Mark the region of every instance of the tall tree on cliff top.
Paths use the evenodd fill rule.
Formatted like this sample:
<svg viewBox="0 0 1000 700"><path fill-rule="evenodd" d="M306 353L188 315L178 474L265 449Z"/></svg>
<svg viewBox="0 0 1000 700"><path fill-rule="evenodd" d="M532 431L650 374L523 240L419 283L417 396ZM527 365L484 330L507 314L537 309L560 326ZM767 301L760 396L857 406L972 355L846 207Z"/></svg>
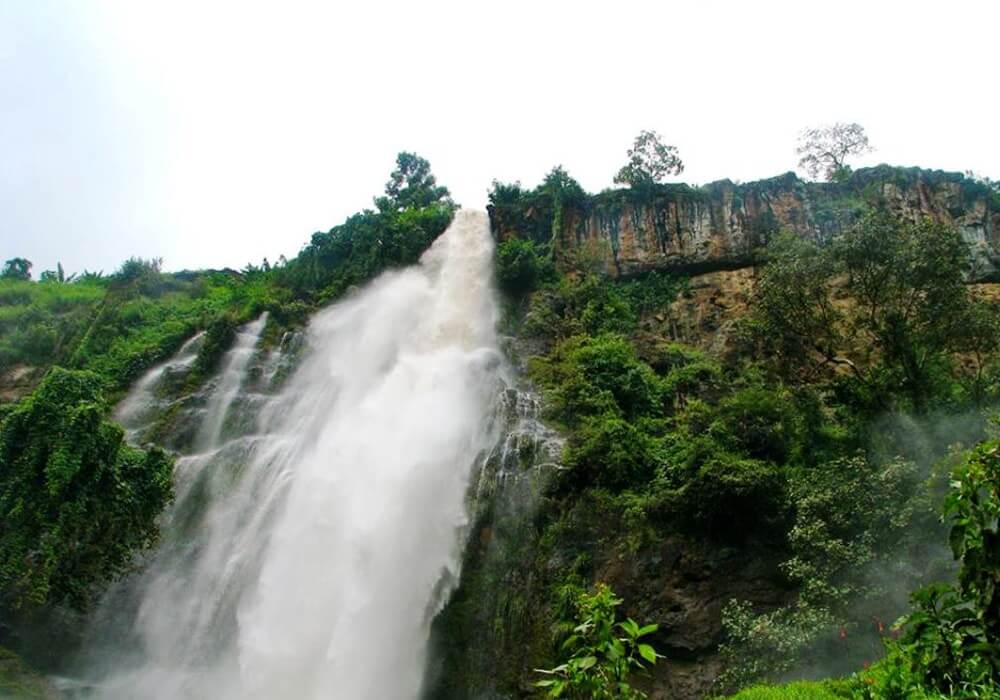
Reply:
<svg viewBox="0 0 1000 700"><path fill-rule="evenodd" d="M842 181L850 175L851 169L846 163L846 157L863 154L873 150L863 127L856 123L837 123L833 125L805 130L800 136L796 152L800 157L799 164L814 180L822 174L829 181Z"/></svg>
<svg viewBox="0 0 1000 700"><path fill-rule="evenodd" d="M615 183L628 185L633 187L659 183L667 175L681 174L684 168L676 147L662 143L660 135L654 131L642 130L636 138L632 147L628 151L628 163L620 169L614 179Z"/></svg>
<svg viewBox="0 0 1000 700"><path fill-rule="evenodd" d="M414 153L402 152L397 155L396 167L385 187L385 196L376 198L375 203L380 211L397 211L409 208L422 208L440 202L451 204L450 194L447 188L437 185L435 176L430 172L430 162Z"/></svg>

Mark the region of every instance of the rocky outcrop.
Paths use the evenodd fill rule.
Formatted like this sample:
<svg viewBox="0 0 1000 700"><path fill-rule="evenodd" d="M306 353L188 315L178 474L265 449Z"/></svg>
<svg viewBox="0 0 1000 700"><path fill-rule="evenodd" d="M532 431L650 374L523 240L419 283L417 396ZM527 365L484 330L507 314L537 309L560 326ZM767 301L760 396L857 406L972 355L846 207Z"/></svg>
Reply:
<svg viewBox="0 0 1000 700"><path fill-rule="evenodd" d="M742 268L752 264L755 251L780 230L821 242L834 238L852 224L867 204L882 203L902 216L913 218L928 216L956 227L971 246L974 280L1000 280L1000 196L982 184L955 173L883 166L859 170L846 183L807 183L793 173L742 185L726 180L698 188L681 185L664 185L644 190L616 190L549 204L528 201L529 209L517 212L495 207L490 210L493 229L498 238L538 236L548 217L550 241L558 264L564 268L585 267L613 276L627 276L654 270L675 270L695 274L708 271Z"/></svg>

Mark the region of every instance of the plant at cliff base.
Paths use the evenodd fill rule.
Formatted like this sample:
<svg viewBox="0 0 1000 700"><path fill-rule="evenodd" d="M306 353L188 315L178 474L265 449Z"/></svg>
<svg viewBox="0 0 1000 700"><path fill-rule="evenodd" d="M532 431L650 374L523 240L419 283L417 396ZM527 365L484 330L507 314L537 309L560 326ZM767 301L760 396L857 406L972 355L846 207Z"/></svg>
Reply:
<svg viewBox="0 0 1000 700"><path fill-rule="evenodd" d="M549 698L560 698L596 700L617 699L633 700L647 697L643 693L631 687L627 680L633 671L646 668L646 663L655 664L657 658L662 658L649 643L640 642L641 638L656 631L657 625L640 626L630 618L620 622L615 621L615 608L622 602L606 584L598 583L592 594L580 593L576 601L577 615L572 633L561 645L562 652L569 655L564 662L550 669L535 669L548 677L535 683Z"/></svg>
<svg viewBox="0 0 1000 700"><path fill-rule="evenodd" d="M661 182L665 176L679 174L685 169L676 147L662 143L660 135L654 131L642 130L636 138L632 147L628 151L628 163L620 169L614 179L615 183L628 185L632 187L648 185Z"/></svg>
<svg viewBox="0 0 1000 700"><path fill-rule="evenodd" d="M796 473L791 481L789 497L795 508L795 521L787 536L793 556L781 565L784 574L800 588L795 604L764 613L755 613L749 602L732 600L723 611L723 624L729 636L721 651L728 665L718 684L723 688L741 687L760 679L775 680L811 657L831 665L848 651L835 642L836 658L831 657L830 643L850 628L851 608L864 601L877 598L882 591L864 575L877 561L879 570L890 565L878 553L893 552L896 544L913 526L916 506L921 494L917 465L897 459L881 466L859 455L831 461Z"/></svg>
<svg viewBox="0 0 1000 700"><path fill-rule="evenodd" d="M85 608L95 584L103 583L126 569L134 551L150 545L157 533L155 519L171 496L171 459L157 447L144 452L124 444L122 428L104 419L108 409L102 395L100 378L92 373L54 368L35 391L6 414L0 427L0 612L9 613L51 603L67 602L78 608Z"/></svg>
<svg viewBox="0 0 1000 700"><path fill-rule="evenodd" d="M937 584L916 591L912 598L915 610L896 626L904 631L899 641L890 642L888 659L863 680L870 698L907 698L913 696L914 686L958 697L997 697L1000 693L1000 528L1000 441L992 441L979 446L954 476L944 507L945 516L951 520L950 544L954 557L961 562L957 585Z"/></svg>
<svg viewBox="0 0 1000 700"><path fill-rule="evenodd" d="M873 150L863 127L856 123L835 123L833 125L805 130L799 137L799 145L795 151L801 156L799 166L804 168L814 180L822 173L828 181L841 181L847 178L851 171L845 160L849 156L864 154Z"/></svg>

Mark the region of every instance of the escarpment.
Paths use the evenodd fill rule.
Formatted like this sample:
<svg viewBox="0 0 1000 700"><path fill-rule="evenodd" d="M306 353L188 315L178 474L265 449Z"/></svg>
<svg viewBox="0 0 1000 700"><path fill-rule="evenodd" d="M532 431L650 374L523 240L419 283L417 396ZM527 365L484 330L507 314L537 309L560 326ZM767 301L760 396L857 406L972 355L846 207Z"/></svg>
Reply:
<svg viewBox="0 0 1000 700"><path fill-rule="evenodd" d="M851 225L866 205L881 204L905 218L929 217L956 227L968 243L973 260L972 278L977 281L1000 281L1000 201L987 187L958 173L880 166L856 171L846 183L817 183L802 181L793 173L745 184L724 180L696 188L681 184L658 185L642 189L610 190L591 196L584 195L525 198L513 205L496 204L490 208L492 231L499 240L518 237L551 244L557 266L563 269L587 268L618 278L660 269L694 274L752 266L756 251L772 237L782 231L820 242L831 240Z"/></svg>

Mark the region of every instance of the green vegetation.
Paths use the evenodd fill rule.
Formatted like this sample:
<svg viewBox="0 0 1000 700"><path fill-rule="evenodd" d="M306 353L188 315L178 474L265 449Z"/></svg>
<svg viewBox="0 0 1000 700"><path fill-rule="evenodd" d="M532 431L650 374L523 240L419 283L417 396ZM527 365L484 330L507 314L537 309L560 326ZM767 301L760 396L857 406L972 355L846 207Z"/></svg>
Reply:
<svg viewBox="0 0 1000 700"><path fill-rule="evenodd" d="M80 608L88 603L94 586L112 578L126 568L134 551L148 546L156 536L155 519L170 497L171 460L158 448L143 451L124 445L122 428L104 419L107 409L98 375L56 368L48 374L38 389L5 416L0 428L0 610L9 612L64 602Z"/></svg>
<svg viewBox="0 0 1000 700"><path fill-rule="evenodd" d="M545 269L545 259L539 255L532 240L510 239L499 244L497 252L497 280L501 289L513 295L520 295L533 291L542 277Z"/></svg>
<svg viewBox="0 0 1000 700"><path fill-rule="evenodd" d="M1000 514L1000 440L981 443L954 471L944 507L945 518L951 523L950 542L954 556L961 564L956 584L937 583L921 588L912 595L913 611L906 615L882 639L887 651L885 658L865 670L837 683L760 686L738 693L734 699L814 697L804 692L826 693L815 697L843 697L861 700L895 700L953 698L1000 698L1000 540L997 519Z"/></svg>
<svg viewBox="0 0 1000 700"><path fill-rule="evenodd" d="M983 399L984 360L994 357L1000 344L1000 323L994 309L973 296L963 281L969 258L965 243L956 231L926 219L915 224L898 220L883 212L869 213L836 244L822 249L798 239L784 238L770 245L757 296L758 335L780 362L786 377L804 381L824 371L842 369L851 373L856 404L869 411L900 407L924 414L933 397L946 397L955 372L962 370L954 360L958 352L973 350L974 367L954 388ZM888 387L901 387L901 397Z"/></svg>
<svg viewBox="0 0 1000 700"><path fill-rule="evenodd" d="M412 264L449 223L454 209L446 188L437 185L426 161L411 153L401 153L383 197L377 198L378 210L359 213L326 233L316 233L295 259L279 265L248 266L243 270L162 273L160 260L128 259L114 275L87 274L67 278L60 268L40 283L32 283L19 271L27 269L19 258L9 261L0 280L0 375L18 365L45 367L56 365L89 370L101 376L113 392L123 391L153 364L164 360L199 330L212 329L207 353L224 351L233 328L269 310L272 322L268 337L276 340L282 328L303 324L310 310L339 297L353 286L361 284L388 268ZM205 356L193 378L200 381L212 368L212 358Z"/></svg>
<svg viewBox="0 0 1000 700"><path fill-rule="evenodd" d="M680 158L676 147L662 143L661 137L654 131L642 130L636 138L632 148L628 152L629 161L617 174L614 179L615 183L622 184L635 188L646 186L661 182L664 176L683 173L684 165Z"/></svg>
<svg viewBox="0 0 1000 700"><path fill-rule="evenodd" d="M545 611L555 647L528 649L535 666L566 658L558 649L560 592L568 582L592 581L616 559L627 569L655 556L656 544L682 537L776 557L775 588L787 590L786 603L766 606L736 598L725 607L722 653L727 666L718 689L732 690L820 665L832 673L847 674L881 655L884 632L902 611L897 594L949 576L948 564L933 551L945 538L935 510L964 446L983 439L987 409L999 398L995 379L1000 339L997 308L965 284L969 253L959 233L931 220L900 220L852 185L896 175L875 170L860 171L851 181L819 185L835 205L851 210L839 240L821 247L768 228L750 315L739 322L729 353L721 357L648 331L653 320L672 316L671 304L688 289L682 276L661 273L608 281L579 239L558 261L559 273L546 277L535 273L561 236L571 235L559 217L590 215L640 196L633 188L590 197L577 191L561 201L552 189L496 185L492 194L494 225L506 238L498 251L498 276L509 296L509 324L530 350L529 375L544 392L546 417L568 436L563 466L550 480L529 544L505 553L504 566L533 567L539 580L502 594L503 605ZM861 692L853 682L753 689L744 697L842 697ZM631 612L655 606L633 574L615 582ZM497 617L506 634L538 634L539 621ZM658 189L646 199L690 195ZM711 186L689 196L714 197ZM926 678L915 685L937 693ZM559 181L573 182L559 169Z"/></svg>
<svg viewBox="0 0 1000 700"><path fill-rule="evenodd" d="M842 685L830 682L796 682L780 686L754 686L746 689L732 696L732 700L834 700L851 696L843 690Z"/></svg>
<svg viewBox="0 0 1000 700"><path fill-rule="evenodd" d="M544 689L548 697L587 700L624 699L639 700L648 696L630 686L629 678L632 673L656 662L660 657L651 645L640 640L658 629L656 624L641 626L633 620L616 621L615 609L621 602L605 584L599 583L592 594L576 590L573 605L577 613L570 623L572 630L560 646L567 659L552 669L540 669L536 672L549 677L535 682L535 686Z"/></svg>
<svg viewBox="0 0 1000 700"><path fill-rule="evenodd" d="M30 261L24 258L14 258L6 261L0 274L0 278L10 280L14 280L27 281L31 279L31 275L30 271L33 265Z"/></svg>
<svg viewBox="0 0 1000 700"><path fill-rule="evenodd" d="M23 661L7 650L0 647L0 697L10 700L55 700L60 697L57 692L46 679L25 665Z"/></svg>
<svg viewBox="0 0 1000 700"><path fill-rule="evenodd" d="M1000 440L981 444L954 473L944 508L945 516L951 524L950 543L954 558L960 562L957 584L932 584L915 592L912 598L914 610L898 622L903 635L887 642L889 652L885 660L863 677L866 698L908 698L925 691L951 697L1000 697L1000 528Z"/></svg>
<svg viewBox="0 0 1000 700"><path fill-rule="evenodd" d="M48 365L67 355L69 347L84 330L96 308L106 293L105 285L98 282L82 281L71 284L38 284L24 280L2 279L0 283L0 374L19 364Z"/></svg>

